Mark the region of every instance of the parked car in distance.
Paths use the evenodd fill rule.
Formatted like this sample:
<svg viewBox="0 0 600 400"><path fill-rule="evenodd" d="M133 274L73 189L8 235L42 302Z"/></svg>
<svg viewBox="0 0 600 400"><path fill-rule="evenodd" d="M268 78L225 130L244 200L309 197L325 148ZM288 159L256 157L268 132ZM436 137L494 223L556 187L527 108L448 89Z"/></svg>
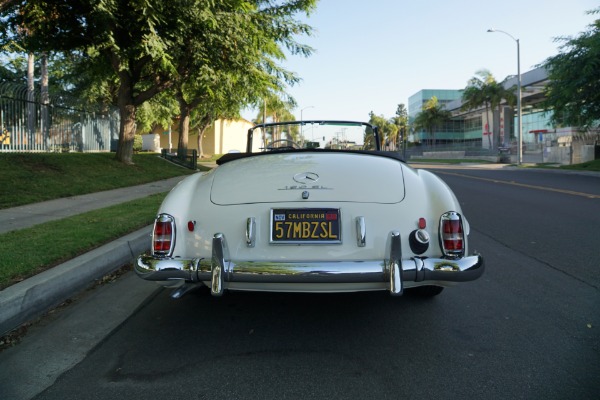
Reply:
<svg viewBox="0 0 600 400"><path fill-rule="evenodd" d="M469 225L453 192L439 177L425 170L411 168L394 152L381 152L378 128L367 123L347 121L296 121L290 122L259 124L248 130L246 152L224 154L213 170L188 176L168 194L158 211L153 230L151 252L136 259L135 271L141 277L174 289L172 296L177 298L198 287L208 287L213 295L218 296L229 290L321 293L326 292L386 291L394 295L410 292L426 296L437 295L446 287L479 278L484 270L484 260L480 254L469 255L468 237Z"/></svg>

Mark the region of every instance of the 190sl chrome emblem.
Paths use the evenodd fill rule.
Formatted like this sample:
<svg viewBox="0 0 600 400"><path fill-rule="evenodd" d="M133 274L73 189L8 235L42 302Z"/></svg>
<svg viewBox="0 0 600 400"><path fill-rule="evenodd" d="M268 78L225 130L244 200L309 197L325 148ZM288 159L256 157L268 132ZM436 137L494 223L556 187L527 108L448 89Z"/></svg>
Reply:
<svg viewBox="0 0 600 400"><path fill-rule="evenodd" d="M317 182L319 179L319 175L315 173L311 172L302 172L304 173L299 173L295 175L294 174L293 180L301 184L309 184Z"/></svg>

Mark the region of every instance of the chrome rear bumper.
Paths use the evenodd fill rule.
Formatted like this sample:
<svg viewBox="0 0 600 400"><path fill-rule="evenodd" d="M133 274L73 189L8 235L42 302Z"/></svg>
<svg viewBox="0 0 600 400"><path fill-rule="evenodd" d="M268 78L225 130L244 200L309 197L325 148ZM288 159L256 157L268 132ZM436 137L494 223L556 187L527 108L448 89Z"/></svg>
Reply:
<svg viewBox="0 0 600 400"><path fill-rule="evenodd" d="M164 281L183 280L189 282L211 282L211 293L216 296L222 295L227 282L282 283L360 283L385 282L392 295L402 295L404 282L423 282L427 281L442 282L462 282L474 280L480 277L484 270L484 260L480 254L456 259L428 258L414 258L402 260L399 232L391 232L388 244L387 259L379 261L347 261L333 262L329 261L293 262L244 262L230 261L225 238L222 234L216 234L213 239L212 252L212 259L196 259L162 258L146 255L138 257L135 267L136 273L143 279L153 281Z"/></svg>

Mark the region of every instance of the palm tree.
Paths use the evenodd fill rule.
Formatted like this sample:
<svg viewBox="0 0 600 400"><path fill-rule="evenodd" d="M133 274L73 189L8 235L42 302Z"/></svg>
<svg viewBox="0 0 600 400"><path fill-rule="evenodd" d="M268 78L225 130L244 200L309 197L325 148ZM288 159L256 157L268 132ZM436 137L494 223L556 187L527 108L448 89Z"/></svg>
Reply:
<svg viewBox="0 0 600 400"><path fill-rule="evenodd" d="M501 112L501 106L504 100L509 106L513 107L515 106L517 97L516 97L515 93L517 89L515 85L508 89L505 89L504 84L495 82L491 87L491 91L490 104L492 110L496 109L496 110L500 116ZM497 145L500 146L503 144L503 138L501 135L497 135Z"/></svg>
<svg viewBox="0 0 600 400"><path fill-rule="evenodd" d="M489 70L483 69L476 72L476 76L472 77L468 82L467 86L464 90L462 96L463 104L461 108L463 111L476 109L482 105L485 105L486 124L485 125L483 134L488 136L489 147L492 148L491 135L489 129L489 116L490 102L492 95L492 84L495 83L495 79Z"/></svg>
<svg viewBox="0 0 600 400"><path fill-rule="evenodd" d="M296 119L290 111L297 106L295 102L292 98L283 99L272 93L272 95L265 97L259 106L259 110L257 116L253 122L258 124L263 122L264 124L270 116L271 122L292 121ZM281 139L281 132L272 132L272 136L271 140L273 141ZM264 129L263 132L263 145L267 146ZM296 132L291 132L292 137L296 136Z"/></svg>
<svg viewBox="0 0 600 400"><path fill-rule="evenodd" d="M408 129L408 112L404 104L400 103L397 107L396 114L391 120L392 123L397 126L396 142L396 146L399 150L406 138L404 137Z"/></svg>
<svg viewBox="0 0 600 400"><path fill-rule="evenodd" d="M476 109L484 104L487 123L484 128L484 134L488 136L488 141L491 150L493 147L491 136L493 129L489 124L490 118L489 111L496 109L500 114L500 106L505 99L509 105L514 105L516 97L514 93L514 88L505 89L503 83L498 83L489 70L483 69L476 72L476 76L470 79L467 86L464 90L462 96L463 104L461 108L463 111ZM501 138L498 136L498 142Z"/></svg>
<svg viewBox="0 0 600 400"><path fill-rule="evenodd" d="M444 109L443 105L440 105L436 96L434 96L428 100L424 106L422 111L416 115L413 125L416 130L424 130L430 134L434 147L435 145L435 129L439 127L444 121L450 119L451 113Z"/></svg>
<svg viewBox="0 0 600 400"><path fill-rule="evenodd" d="M381 149L387 150L391 148L395 149L395 145L397 138L398 131L398 127L392 121L387 119L382 115L376 116L372 110L369 114L369 123L373 125L378 127L379 134L381 143L380 144Z"/></svg>

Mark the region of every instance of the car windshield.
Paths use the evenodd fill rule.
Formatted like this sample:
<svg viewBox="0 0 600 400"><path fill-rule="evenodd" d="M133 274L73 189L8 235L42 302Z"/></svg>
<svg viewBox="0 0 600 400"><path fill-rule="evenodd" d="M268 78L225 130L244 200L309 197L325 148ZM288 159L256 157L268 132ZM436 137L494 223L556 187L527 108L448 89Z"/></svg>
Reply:
<svg viewBox="0 0 600 400"><path fill-rule="evenodd" d="M247 151L252 153L278 150L299 149L351 150L378 150L377 129L369 123L340 121L298 121L296 122L270 123L257 125L249 130Z"/></svg>

